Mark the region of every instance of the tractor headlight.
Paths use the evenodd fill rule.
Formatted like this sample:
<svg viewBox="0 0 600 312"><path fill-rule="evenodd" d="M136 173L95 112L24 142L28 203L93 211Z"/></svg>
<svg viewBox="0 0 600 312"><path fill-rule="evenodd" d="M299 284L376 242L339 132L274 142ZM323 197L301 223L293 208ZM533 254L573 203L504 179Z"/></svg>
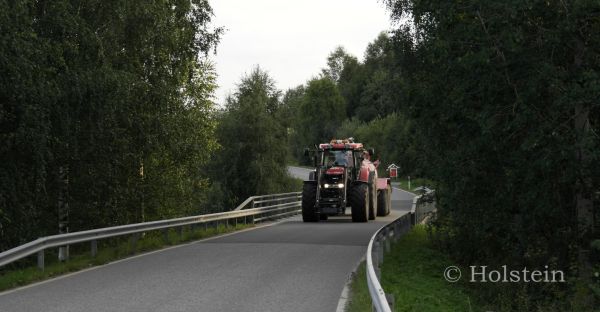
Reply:
<svg viewBox="0 0 600 312"><path fill-rule="evenodd" d="M338 188L343 188L344 186L344 184L342 183L340 183L338 184L337 185Z"/></svg>
<svg viewBox="0 0 600 312"><path fill-rule="evenodd" d="M342 183L334 184L330 184L326 183L322 186L325 188L344 188L344 184Z"/></svg>

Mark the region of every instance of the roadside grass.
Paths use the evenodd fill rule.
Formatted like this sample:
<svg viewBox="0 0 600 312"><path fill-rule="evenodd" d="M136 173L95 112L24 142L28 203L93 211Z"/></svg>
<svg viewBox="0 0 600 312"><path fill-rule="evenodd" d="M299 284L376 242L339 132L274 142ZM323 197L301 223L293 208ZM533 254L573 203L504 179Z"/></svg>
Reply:
<svg viewBox="0 0 600 312"><path fill-rule="evenodd" d="M352 279L350 286L350 300L346 309L346 311L351 311L355 312L364 311L372 311L371 304L371 300L367 284L366 271L366 265L364 260L359 266L356 272Z"/></svg>
<svg viewBox="0 0 600 312"><path fill-rule="evenodd" d="M459 283L449 283L443 277L444 269L453 264L448 257L434 248L429 240L424 226L418 225L400 239L392 248L391 252L385 255L385 260L381 268L382 286L386 293L392 293L395 299L393 311L417 311L421 312L436 311L481 311L482 309L475 297L471 295L465 285ZM354 279L351 285L351 298L348 310L352 312L361 311L371 311L370 301L363 263L362 269Z"/></svg>
<svg viewBox="0 0 600 312"><path fill-rule="evenodd" d="M70 246L71 254L68 261L62 262L58 261L56 250L46 250L45 258L46 262L45 268L42 272L35 265L35 255L19 261L18 265L11 265L11 268L0 271L0 291L3 291L41 281L69 273L74 272L126 258L140 253L152 251L193 241L236 231L253 227L253 224L245 224L241 224L226 226L222 224L216 226L206 227L200 225L192 229L188 227L180 232L172 229L168 231L166 235L161 231L146 232L133 244L130 235L125 238L113 238L98 242L98 252L96 256L92 257L89 250L89 242Z"/></svg>
<svg viewBox="0 0 600 312"><path fill-rule="evenodd" d="M294 192L301 191L303 187L303 184L304 180L302 179L296 178L292 178L292 185L289 190L290 192Z"/></svg>

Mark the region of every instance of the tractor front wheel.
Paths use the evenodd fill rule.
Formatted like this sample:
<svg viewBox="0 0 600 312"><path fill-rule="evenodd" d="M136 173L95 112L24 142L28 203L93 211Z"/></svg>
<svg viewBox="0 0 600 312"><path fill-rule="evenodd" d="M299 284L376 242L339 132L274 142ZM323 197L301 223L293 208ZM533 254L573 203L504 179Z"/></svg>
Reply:
<svg viewBox="0 0 600 312"><path fill-rule="evenodd" d="M302 217L304 222L316 222L320 220L316 211L316 199L317 185L312 183L306 183L303 185L302 200Z"/></svg>

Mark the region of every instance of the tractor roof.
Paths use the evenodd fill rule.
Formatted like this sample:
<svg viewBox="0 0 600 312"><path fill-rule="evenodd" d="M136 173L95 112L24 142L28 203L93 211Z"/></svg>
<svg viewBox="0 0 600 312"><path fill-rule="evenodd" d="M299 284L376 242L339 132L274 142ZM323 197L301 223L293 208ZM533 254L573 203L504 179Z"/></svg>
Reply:
<svg viewBox="0 0 600 312"><path fill-rule="evenodd" d="M342 140L336 139L338 140L334 139L327 143L323 143L319 144L319 148L322 149L336 149L355 150L359 150L363 149L363 144L361 143L355 143L352 138Z"/></svg>

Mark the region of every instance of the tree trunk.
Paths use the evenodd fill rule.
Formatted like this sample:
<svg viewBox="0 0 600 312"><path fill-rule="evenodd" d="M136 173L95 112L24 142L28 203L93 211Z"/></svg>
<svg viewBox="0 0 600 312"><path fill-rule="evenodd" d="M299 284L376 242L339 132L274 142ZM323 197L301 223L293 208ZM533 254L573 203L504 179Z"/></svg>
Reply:
<svg viewBox="0 0 600 312"><path fill-rule="evenodd" d="M68 202L69 196L69 169L68 165L64 166L59 166L59 182L58 204L57 202L58 210L58 214L59 220L58 224L59 234L65 234L69 232L69 206ZM58 256L59 261L64 261L68 260L69 256L69 246L60 246Z"/></svg>

